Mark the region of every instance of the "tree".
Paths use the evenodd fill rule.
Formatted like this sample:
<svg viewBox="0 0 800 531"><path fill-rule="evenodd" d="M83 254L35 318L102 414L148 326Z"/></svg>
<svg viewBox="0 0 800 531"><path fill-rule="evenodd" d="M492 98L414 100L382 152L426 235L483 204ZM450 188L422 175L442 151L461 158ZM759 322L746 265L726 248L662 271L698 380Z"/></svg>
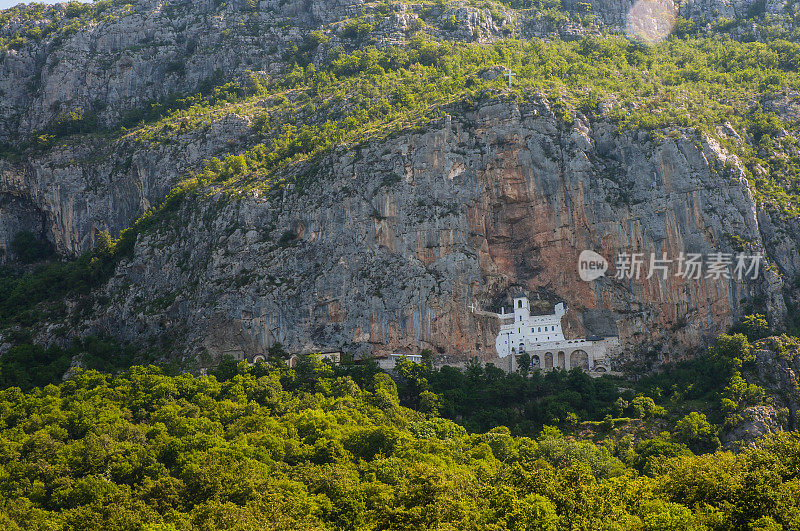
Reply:
<svg viewBox="0 0 800 531"><path fill-rule="evenodd" d="M531 357L527 352L523 352L518 358L519 371L524 375L527 376L530 371L532 361Z"/></svg>
<svg viewBox="0 0 800 531"><path fill-rule="evenodd" d="M246 172L248 168L247 162L246 158L242 155L234 155L226 159L226 170L229 175L233 176L240 175Z"/></svg>
<svg viewBox="0 0 800 531"><path fill-rule="evenodd" d="M705 414L695 412L691 412L678 421L674 430L675 440L687 445L694 453L702 453L714 451L720 446L720 441L717 435L716 430L709 422Z"/></svg>
<svg viewBox="0 0 800 531"><path fill-rule="evenodd" d="M656 470L654 468L659 462L659 458L665 458L681 456L689 456L693 455L690 449L685 445L674 440L672 436L667 432L662 432L661 434L651 439L641 441L635 445L635 453L631 458L631 464L641 471L648 473L652 473Z"/></svg>
<svg viewBox="0 0 800 531"><path fill-rule="evenodd" d="M225 354L216 368L211 371L211 374L216 377L220 381L226 381L230 380L238 373L237 362L233 356L229 354Z"/></svg>
<svg viewBox="0 0 800 531"><path fill-rule="evenodd" d="M769 336L770 332L769 324L763 314L752 314L744 317L738 328L745 334L750 341L755 341Z"/></svg>
<svg viewBox="0 0 800 531"><path fill-rule="evenodd" d="M104 230L97 233L95 244L93 249L95 254L102 257L110 256L113 252L113 240L107 230Z"/></svg>
<svg viewBox="0 0 800 531"><path fill-rule="evenodd" d="M628 401L621 397L618 397L614 404L614 412L617 417L620 417L628 407L629 405Z"/></svg>
<svg viewBox="0 0 800 531"><path fill-rule="evenodd" d="M638 418L645 419L650 419L656 416L662 416L666 415L666 411L662 406L657 406L652 398L644 396L638 396L631 401L631 406Z"/></svg>
<svg viewBox="0 0 800 531"><path fill-rule="evenodd" d="M437 416L440 408L441 408L441 398L436 394L428 390L424 390L419 397L419 410L424 413L428 414L430 416Z"/></svg>
<svg viewBox="0 0 800 531"><path fill-rule="evenodd" d="M376 406L382 409L391 409L399 407L399 399L398 390L396 384L388 374L382 372L373 375L372 386Z"/></svg>
<svg viewBox="0 0 800 531"><path fill-rule="evenodd" d="M421 358L421 362L423 366L429 369L433 369L433 352L429 349L424 349L420 352Z"/></svg>
<svg viewBox="0 0 800 531"><path fill-rule="evenodd" d="M752 346L744 334L739 333L734 335L724 334L719 335L710 349L711 355L719 359L730 360L741 360L741 362L750 362L755 359Z"/></svg>
<svg viewBox="0 0 800 531"><path fill-rule="evenodd" d="M512 510L506 518L509 530L518 531L554 531L559 528L559 520L556 508L551 501L539 494L528 494L523 498L515 500L512 505Z"/></svg>
<svg viewBox="0 0 800 531"><path fill-rule="evenodd" d="M11 250L17 260L23 263L28 264L45 260L51 257L54 253L53 247L48 240L37 236L33 233L29 231L23 231L16 234L10 245Z"/></svg>

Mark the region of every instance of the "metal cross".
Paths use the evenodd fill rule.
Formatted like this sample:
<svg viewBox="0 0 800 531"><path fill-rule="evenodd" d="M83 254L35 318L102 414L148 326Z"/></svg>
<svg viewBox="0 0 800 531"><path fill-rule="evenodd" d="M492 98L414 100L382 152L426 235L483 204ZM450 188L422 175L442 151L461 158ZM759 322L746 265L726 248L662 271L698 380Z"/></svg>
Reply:
<svg viewBox="0 0 800 531"><path fill-rule="evenodd" d="M476 309L474 302L469 306L469 307L472 313L474 313Z"/></svg>
<svg viewBox="0 0 800 531"><path fill-rule="evenodd" d="M511 86L512 76L513 76L517 75L511 71L512 70L507 68L505 73L504 74L508 79L508 83L509 89Z"/></svg>

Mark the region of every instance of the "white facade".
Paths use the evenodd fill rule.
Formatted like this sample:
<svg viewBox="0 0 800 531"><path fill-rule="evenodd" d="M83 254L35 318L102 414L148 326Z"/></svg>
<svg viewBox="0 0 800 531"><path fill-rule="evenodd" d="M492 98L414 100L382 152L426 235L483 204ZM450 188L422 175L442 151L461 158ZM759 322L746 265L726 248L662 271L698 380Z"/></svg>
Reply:
<svg viewBox="0 0 800 531"><path fill-rule="evenodd" d="M504 308L499 316L501 323L500 332L496 340L496 349L499 357L510 356L514 351L518 354L523 351L532 350L535 346L564 341L561 319L566 312L562 302L555 305L554 314L544 315L530 315L529 301L527 297L519 297L514 299L513 313L507 315Z"/></svg>
<svg viewBox="0 0 800 531"><path fill-rule="evenodd" d="M542 315L531 315L528 297L515 297L513 312L507 313L502 309L500 314L492 314L500 319L501 326L496 341L496 350L499 357L507 361L506 370L513 372L519 368L519 357L526 352L531 358L531 369L551 370L558 368L568 370L576 366L589 373L611 373L609 354L619 350L619 338L607 338L599 340L578 339L568 340L564 337L561 321L566 312L563 302L556 304L552 314Z"/></svg>

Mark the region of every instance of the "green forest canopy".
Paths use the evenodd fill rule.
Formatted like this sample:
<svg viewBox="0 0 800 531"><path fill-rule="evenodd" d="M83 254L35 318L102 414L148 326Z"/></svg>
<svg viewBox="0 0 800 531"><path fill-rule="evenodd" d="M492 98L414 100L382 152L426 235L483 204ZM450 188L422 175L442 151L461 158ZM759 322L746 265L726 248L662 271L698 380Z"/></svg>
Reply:
<svg viewBox="0 0 800 531"><path fill-rule="evenodd" d="M401 407L395 383L381 372L362 387L349 377L334 376L330 366L315 364L312 378L299 378L295 371L260 364L221 382L214 376L167 376L155 367L134 367L115 377L92 371L80 372L72 380L23 393L17 387L0 392L0 522L7 529L653 529L790 529L800 526L797 495L800 484L800 438L796 432L770 437L742 453L719 452L697 456L663 438L634 445L580 441L547 427L537 438L514 437L502 426L483 434L470 434L453 422Z"/></svg>

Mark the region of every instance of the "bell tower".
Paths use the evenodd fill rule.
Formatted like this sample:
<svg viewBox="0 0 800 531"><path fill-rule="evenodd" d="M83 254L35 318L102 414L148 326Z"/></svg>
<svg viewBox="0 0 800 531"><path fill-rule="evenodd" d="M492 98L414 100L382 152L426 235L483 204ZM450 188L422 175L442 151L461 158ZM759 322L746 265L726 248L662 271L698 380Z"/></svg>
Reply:
<svg viewBox="0 0 800 531"><path fill-rule="evenodd" d="M522 296L516 298L513 300L514 308L514 321L517 323L523 322L530 316L529 299L526 297Z"/></svg>

